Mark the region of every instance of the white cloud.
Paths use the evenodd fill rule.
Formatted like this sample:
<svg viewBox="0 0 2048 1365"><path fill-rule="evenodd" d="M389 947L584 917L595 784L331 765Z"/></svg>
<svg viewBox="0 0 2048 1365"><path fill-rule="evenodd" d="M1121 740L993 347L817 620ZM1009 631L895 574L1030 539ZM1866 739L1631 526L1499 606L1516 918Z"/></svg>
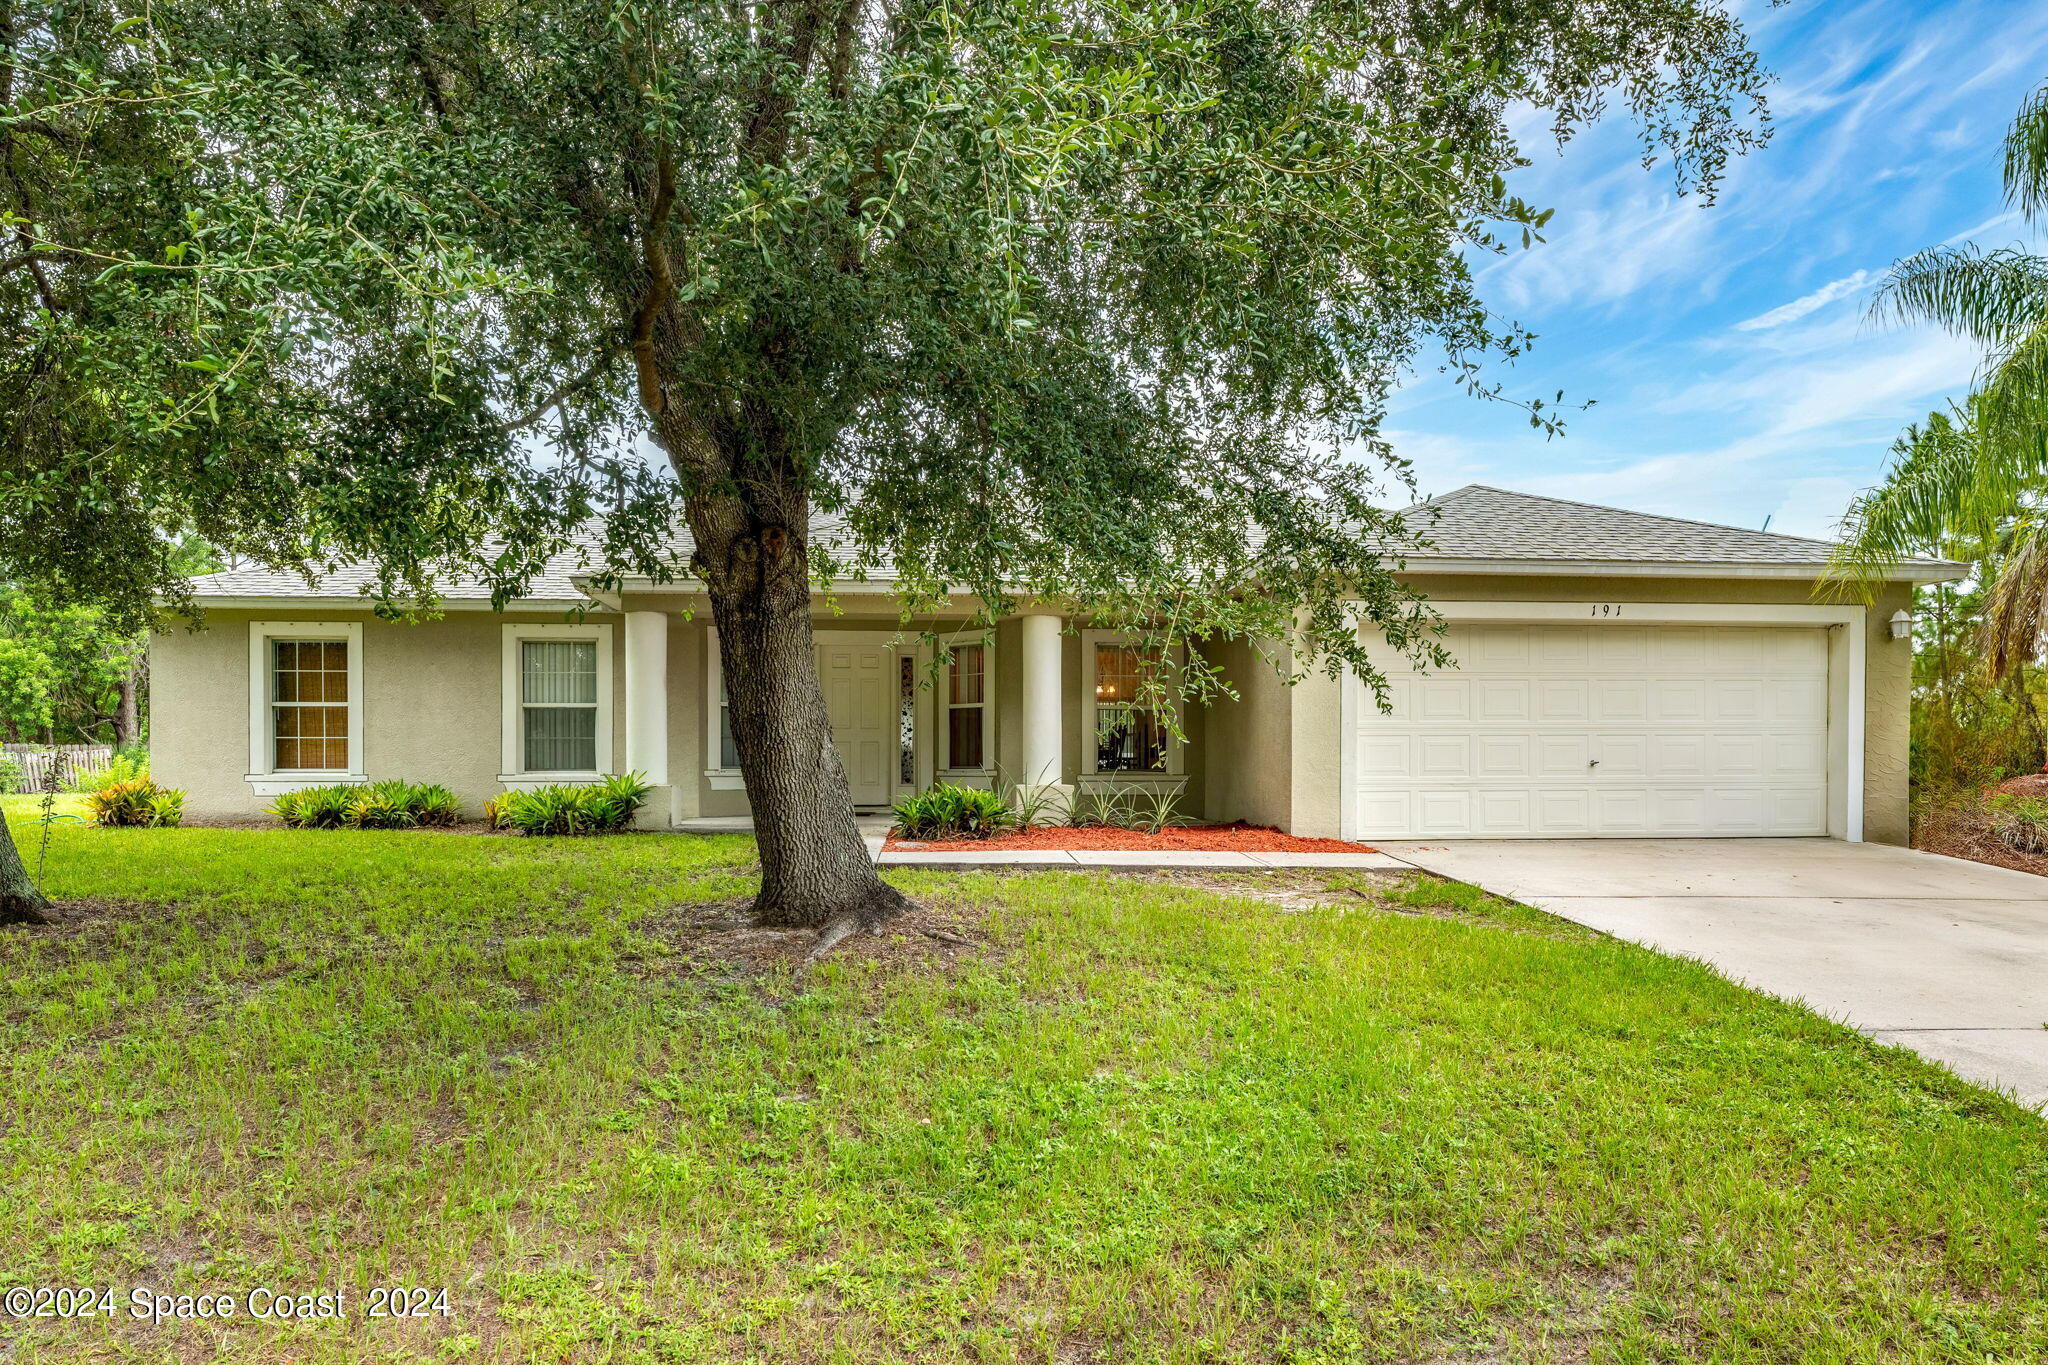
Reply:
<svg viewBox="0 0 2048 1365"><path fill-rule="evenodd" d="M1737 331L1754 331L1777 327L1804 317L1831 303L1867 288L1875 278L1869 270L1859 269L1849 276L1829 282L1813 292L1756 316L1734 324Z"/></svg>
<svg viewBox="0 0 2048 1365"><path fill-rule="evenodd" d="M1585 206L1561 211L1546 233L1548 241L1532 250L1511 255L1486 273L1497 276L1504 301L1517 311L1556 303L1580 307L1619 300L1652 284L1683 280L1705 288L1730 264L1724 260L1708 266L1713 254L1716 209L1704 206L1698 199L1661 194L1642 183L1642 172L1629 168L1637 190L1612 199L1596 189L1584 195Z"/></svg>
<svg viewBox="0 0 2048 1365"><path fill-rule="evenodd" d="M1826 539L1835 538L1841 520L1851 501L1862 487L1856 480L1841 476L1816 476L1793 480L1786 488L1777 509L1771 514L1769 529L1780 533Z"/></svg>

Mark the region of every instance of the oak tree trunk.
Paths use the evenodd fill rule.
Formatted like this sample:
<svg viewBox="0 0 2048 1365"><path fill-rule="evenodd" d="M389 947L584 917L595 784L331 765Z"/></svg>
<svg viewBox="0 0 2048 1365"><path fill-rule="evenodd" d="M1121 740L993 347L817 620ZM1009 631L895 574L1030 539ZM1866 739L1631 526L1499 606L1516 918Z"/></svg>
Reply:
<svg viewBox="0 0 2048 1365"><path fill-rule="evenodd" d="M882 881L857 829L847 774L835 746L814 652L806 548L808 501L791 493L767 510L734 496L693 500L690 512L697 539L696 569L707 585L718 635L733 736L749 800L763 874L754 913L761 923L821 929L875 928L908 905L902 894Z"/></svg>
<svg viewBox="0 0 2048 1365"><path fill-rule="evenodd" d="M49 914L51 903L30 878L13 837L4 819L0 817L0 924L47 924L52 922Z"/></svg>

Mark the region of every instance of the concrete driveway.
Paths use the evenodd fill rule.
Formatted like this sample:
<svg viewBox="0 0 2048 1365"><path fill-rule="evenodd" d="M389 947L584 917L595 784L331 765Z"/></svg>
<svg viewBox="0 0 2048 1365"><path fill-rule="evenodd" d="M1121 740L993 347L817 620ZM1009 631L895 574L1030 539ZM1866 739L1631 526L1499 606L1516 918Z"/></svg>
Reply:
<svg viewBox="0 0 2048 1365"><path fill-rule="evenodd" d="M1894 847L1813 839L1704 839L1696 840L1481 840L1380 845L1384 853L1647 947L1704 960L1751 987L1801 1002L1886 1042L1909 1047L1973 1081L2009 1092L2036 1109L2048 1100L2048 878Z"/></svg>

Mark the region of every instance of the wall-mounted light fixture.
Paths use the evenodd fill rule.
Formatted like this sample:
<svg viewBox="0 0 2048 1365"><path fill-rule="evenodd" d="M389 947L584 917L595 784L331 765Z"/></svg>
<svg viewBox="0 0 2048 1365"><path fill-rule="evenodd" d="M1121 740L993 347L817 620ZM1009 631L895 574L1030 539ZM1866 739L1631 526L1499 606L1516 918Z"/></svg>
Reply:
<svg viewBox="0 0 2048 1365"><path fill-rule="evenodd" d="M1914 623L1914 618L1910 612L1902 608L1895 612L1889 619L1890 634L1893 639L1901 640L1910 638Z"/></svg>

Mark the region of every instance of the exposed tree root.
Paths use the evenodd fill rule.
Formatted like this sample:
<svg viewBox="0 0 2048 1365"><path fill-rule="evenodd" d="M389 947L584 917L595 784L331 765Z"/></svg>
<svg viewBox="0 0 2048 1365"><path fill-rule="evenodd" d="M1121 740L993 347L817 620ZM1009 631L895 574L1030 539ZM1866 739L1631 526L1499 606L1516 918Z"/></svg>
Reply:
<svg viewBox="0 0 2048 1365"><path fill-rule="evenodd" d="M845 913L834 918L822 927L804 959L807 964L815 963L831 952L841 942L867 928L860 916L854 913Z"/></svg>
<svg viewBox="0 0 2048 1365"><path fill-rule="evenodd" d="M816 938L805 956L806 963L815 963L848 938L858 933L878 933L893 920L911 908L912 904L906 897L885 883L877 882L873 891L852 906L838 911L818 926Z"/></svg>
<svg viewBox="0 0 2048 1365"><path fill-rule="evenodd" d="M57 922L48 912L51 904L46 900L15 895L0 896L0 926L17 925L46 926Z"/></svg>

